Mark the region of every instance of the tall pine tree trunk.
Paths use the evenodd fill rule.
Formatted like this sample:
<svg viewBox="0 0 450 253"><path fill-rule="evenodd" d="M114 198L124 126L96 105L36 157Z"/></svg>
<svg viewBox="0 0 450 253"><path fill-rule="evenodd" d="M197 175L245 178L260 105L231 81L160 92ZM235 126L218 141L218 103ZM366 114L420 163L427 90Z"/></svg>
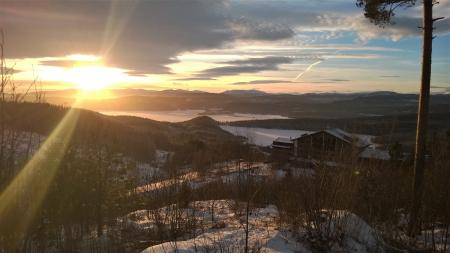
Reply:
<svg viewBox="0 0 450 253"><path fill-rule="evenodd" d="M432 16L433 0L423 0L423 42L421 86L417 122L416 139L415 156L414 163L414 174L413 195L408 232L410 236L414 236L419 230L419 215L421 208L424 189L424 179L425 161L427 132L427 126L429 106L431 68L433 29L433 18Z"/></svg>

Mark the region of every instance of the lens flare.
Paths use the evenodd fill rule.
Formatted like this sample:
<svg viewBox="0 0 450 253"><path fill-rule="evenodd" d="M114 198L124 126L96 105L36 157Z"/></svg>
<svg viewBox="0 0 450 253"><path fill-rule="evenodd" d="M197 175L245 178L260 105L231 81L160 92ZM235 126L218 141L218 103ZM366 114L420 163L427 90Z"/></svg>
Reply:
<svg viewBox="0 0 450 253"><path fill-rule="evenodd" d="M99 65L88 65L86 66L82 66L74 67L69 70L67 77L67 81L73 83L79 90L86 91L97 91L105 88L115 83L120 73L111 68Z"/></svg>
<svg viewBox="0 0 450 253"><path fill-rule="evenodd" d="M11 232L13 243L20 243L21 239L33 221L39 211L64 155L68 147L79 116L79 110L75 109L70 109L46 140L25 166L0 195L0 225L3 229L7 229Z"/></svg>

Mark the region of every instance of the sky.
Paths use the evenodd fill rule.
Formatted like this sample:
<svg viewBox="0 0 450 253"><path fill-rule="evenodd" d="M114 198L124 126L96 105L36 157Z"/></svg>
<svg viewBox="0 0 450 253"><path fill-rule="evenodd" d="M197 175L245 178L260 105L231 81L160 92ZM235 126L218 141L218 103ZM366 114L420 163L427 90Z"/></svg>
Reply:
<svg viewBox="0 0 450 253"><path fill-rule="evenodd" d="M333 92L354 92L387 90L406 93L415 93L419 91L421 52L421 9L419 0L416 7L397 10L394 23L383 28L376 26L364 17L363 10L356 6L355 1L347 0L208 0L127 1L85 0L22 1L0 1L0 28L4 31L5 51L8 66L14 74L13 79L24 86L35 79L46 89L73 89L127 88L160 90L165 89L182 89L215 92L236 89L253 89L278 93ZM436 38L433 42L432 92L450 92L450 19L445 19L436 24ZM450 0L440 0L440 4L434 9L436 18L450 14Z"/></svg>

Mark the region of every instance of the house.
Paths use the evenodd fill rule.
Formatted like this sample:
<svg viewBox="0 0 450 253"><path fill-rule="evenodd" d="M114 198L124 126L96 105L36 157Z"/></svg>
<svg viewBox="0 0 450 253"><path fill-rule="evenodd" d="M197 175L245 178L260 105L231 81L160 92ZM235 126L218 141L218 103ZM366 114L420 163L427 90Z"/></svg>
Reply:
<svg viewBox="0 0 450 253"><path fill-rule="evenodd" d="M349 153L357 152L364 147L364 143L362 142L355 136L341 129L328 129L310 133L312 134L305 134L298 138L294 139L294 156L307 159L322 159L328 157L335 157L344 155L348 156Z"/></svg>
<svg viewBox="0 0 450 253"><path fill-rule="evenodd" d="M279 137L275 139L272 144L271 147L274 151L280 151L280 152L292 154L294 150L294 141L290 138Z"/></svg>
<svg viewBox="0 0 450 253"><path fill-rule="evenodd" d="M391 159L389 152L385 150L379 149L377 145L372 142L373 136L356 134L350 133L338 128L328 129L305 134L297 138L291 138L279 137L274 140L271 146L273 153L289 155L304 161L316 161L320 160L325 161L332 161L338 159L356 159L364 161L386 161Z"/></svg>
<svg viewBox="0 0 450 253"><path fill-rule="evenodd" d="M327 160L332 160L338 158L354 158L368 160L374 159L377 160L390 160L389 152L377 149L371 141L371 137L369 136L349 133L341 129L336 128L332 129L323 130L303 135L297 138L293 139L293 155L298 158L306 159Z"/></svg>

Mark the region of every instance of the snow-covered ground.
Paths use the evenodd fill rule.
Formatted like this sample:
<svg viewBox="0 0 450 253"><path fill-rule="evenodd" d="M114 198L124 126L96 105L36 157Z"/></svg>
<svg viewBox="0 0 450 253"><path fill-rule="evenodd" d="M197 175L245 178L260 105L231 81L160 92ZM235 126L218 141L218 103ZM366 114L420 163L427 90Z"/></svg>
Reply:
<svg viewBox="0 0 450 253"><path fill-rule="evenodd" d="M250 143L255 145L262 146L268 146L272 144L273 140L279 137L288 138L295 138L299 137L304 134L308 134L312 132L312 131L297 130L277 129L256 128L248 127L239 127L226 125L222 125L221 128L226 131L232 134L237 136L241 136L247 138Z"/></svg>
<svg viewBox="0 0 450 253"><path fill-rule="evenodd" d="M276 119L286 119L288 118L280 115L256 114L234 113L213 113L209 114L204 110L184 110L162 111L112 111L106 110L104 111L100 111L102 114L115 116L122 115L133 116L155 120L159 121L174 122L180 122L185 121L201 116L208 116L212 118L217 121L224 122L229 122L245 120L253 120Z"/></svg>
<svg viewBox="0 0 450 253"><path fill-rule="evenodd" d="M156 230L158 223L161 230L161 220L166 226L170 225L164 221L173 221L173 215L177 215L179 219L195 221L196 223L193 236L180 238L176 241L172 241L146 248L142 253L197 252L243 252L245 245L245 227L246 221L245 204L229 200L192 201L187 208L177 208L173 205L154 210L141 210L131 213L124 218L127 224L139 229ZM264 207L251 209L248 221L249 225L248 247L250 252L266 252L270 253L281 252L312 252L307 242L299 237L293 237L288 227L284 228L285 224L280 224L278 209L273 204ZM340 234L341 244L333 245L332 252L383 252L382 243L376 231L356 215L345 211L334 211L329 224L331 231Z"/></svg>
<svg viewBox="0 0 450 253"><path fill-rule="evenodd" d="M229 161L231 162L218 164L210 171L205 175L201 176L198 172L187 170L186 173L182 174L175 178L160 180L148 184L144 184L134 189L134 193L146 193L186 183L192 188L198 188L209 183L217 181L221 181L225 183L236 181L239 176L239 173L242 173L241 176L247 175L256 176L266 176L276 175L276 171L271 170L270 165L261 162L249 163L245 162Z"/></svg>

